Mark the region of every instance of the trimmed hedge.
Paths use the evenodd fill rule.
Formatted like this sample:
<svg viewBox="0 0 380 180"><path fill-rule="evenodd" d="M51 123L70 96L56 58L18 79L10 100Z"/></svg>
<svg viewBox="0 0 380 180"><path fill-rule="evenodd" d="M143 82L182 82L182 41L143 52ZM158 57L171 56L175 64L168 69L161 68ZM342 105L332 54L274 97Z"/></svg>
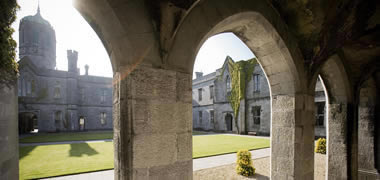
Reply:
<svg viewBox="0 0 380 180"><path fill-rule="evenodd" d="M238 174L245 176L251 176L255 174L255 169L252 164L251 153L247 150L241 150L237 152L237 165L236 170Z"/></svg>

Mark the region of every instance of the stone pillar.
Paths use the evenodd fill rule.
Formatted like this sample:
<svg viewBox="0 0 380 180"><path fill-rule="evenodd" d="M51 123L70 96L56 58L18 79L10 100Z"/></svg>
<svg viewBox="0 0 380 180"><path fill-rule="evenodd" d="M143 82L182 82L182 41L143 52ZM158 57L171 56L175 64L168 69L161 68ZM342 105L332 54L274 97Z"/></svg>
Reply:
<svg viewBox="0 0 380 180"><path fill-rule="evenodd" d="M327 173L327 179L348 179L347 168L348 162L347 154L348 156L347 147L347 104L339 103L332 103L328 105L328 115L327 138L327 154L328 158Z"/></svg>
<svg viewBox="0 0 380 180"><path fill-rule="evenodd" d="M238 119L240 131L239 133L242 134L247 134L246 123L246 111L245 113L246 108L246 104L244 99L240 101L239 115L238 118L240 119Z"/></svg>
<svg viewBox="0 0 380 180"><path fill-rule="evenodd" d="M130 179L192 179L192 99L191 74L186 74L174 71L155 68L140 65L128 75L127 71L114 73L114 101L113 114L114 122L115 180Z"/></svg>
<svg viewBox="0 0 380 180"><path fill-rule="evenodd" d="M376 99L375 94L371 94L367 88L363 88L360 92L360 102L358 110L359 126L359 157L358 159L359 179L376 179L380 177L375 166L375 137L374 139L375 131L375 103Z"/></svg>
<svg viewBox="0 0 380 180"><path fill-rule="evenodd" d="M18 105L17 86L8 87L3 84L0 84L0 179L15 180L19 180L19 157L18 134Z"/></svg>
<svg viewBox="0 0 380 180"><path fill-rule="evenodd" d="M272 126L271 130L272 134L271 139L271 178L276 180L279 179L313 179L314 175L314 97L311 95L298 95L294 96L280 95L272 95Z"/></svg>

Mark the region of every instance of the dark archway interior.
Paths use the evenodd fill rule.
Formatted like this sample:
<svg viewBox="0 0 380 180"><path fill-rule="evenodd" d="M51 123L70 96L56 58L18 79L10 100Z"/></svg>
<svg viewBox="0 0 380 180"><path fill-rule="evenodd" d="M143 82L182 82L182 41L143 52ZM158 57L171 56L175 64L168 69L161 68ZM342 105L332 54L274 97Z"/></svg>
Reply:
<svg viewBox="0 0 380 180"><path fill-rule="evenodd" d="M33 112L22 112L20 113L19 114L19 133L22 134L29 133L35 130L36 129L38 129L38 119L37 115Z"/></svg>

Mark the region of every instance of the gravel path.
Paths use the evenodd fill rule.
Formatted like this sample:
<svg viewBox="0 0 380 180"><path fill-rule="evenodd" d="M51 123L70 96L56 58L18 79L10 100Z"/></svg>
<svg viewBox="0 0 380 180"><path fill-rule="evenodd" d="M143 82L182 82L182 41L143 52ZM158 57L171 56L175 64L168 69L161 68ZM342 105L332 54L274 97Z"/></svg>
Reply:
<svg viewBox="0 0 380 180"><path fill-rule="evenodd" d="M262 158L253 160L253 164L256 169L256 174L251 177L247 177L241 176L236 174L236 169L235 171L236 163L217 167L194 171L193 176L193 180L219 180L221 179L238 180L256 179L261 180L268 180L270 171L270 157L265 157L267 158ZM314 180L321 180L325 179L325 162L326 164L325 155L315 154L315 165Z"/></svg>

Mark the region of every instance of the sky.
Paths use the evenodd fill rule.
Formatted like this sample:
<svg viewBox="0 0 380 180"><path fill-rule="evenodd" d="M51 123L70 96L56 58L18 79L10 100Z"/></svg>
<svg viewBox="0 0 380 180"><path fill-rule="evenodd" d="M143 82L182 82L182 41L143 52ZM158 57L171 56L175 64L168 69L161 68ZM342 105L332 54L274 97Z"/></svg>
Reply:
<svg viewBox="0 0 380 180"><path fill-rule="evenodd" d="M67 70L67 55L66 50L71 49L78 51L78 64L81 74L85 72L84 68L85 64L89 65L89 75L112 77L112 69L109 57L102 43L97 35L81 15L72 5L72 0L40 0L40 8L42 17L52 25L55 31L57 44L56 49L57 70ZM245 60L254 57L253 53L249 49L243 42L232 33L223 33L211 37L202 45L196 57L194 68L194 72L203 72L205 75L213 72L222 66L227 54L235 60ZM17 31L13 34L13 38L18 42L19 37L18 30L20 20L24 17L30 15L35 15L37 11L38 0L19 0L17 1L21 8L17 13L17 18L12 27Z"/></svg>
<svg viewBox="0 0 380 180"><path fill-rule="evenodd" d="M89 64L89 74L91 75L113 77L112 69L109 57L102 43L97 35L91 27L73 6L71 0L40 0L40 9L42 17L46 20L50 22L54 29L56 34L56 52L57 70L67 70L67 50L72 49L78 51L78 66L82 75L85 71L84 68L85 64ZM29 15L35 15L37 11L38 0L16 0L20 6L20 10L17 13L17 18L12 27L17 31L13 34L13 38L18 42L19 36L18 31L19 23L22 18Z"/></svg>
<svg viewBox="0 0 380 180"><path fill-rule="evenodd" d="M205 75L213 72L217 69L221 68L227 55L230 56L235 61L251 59L251 58L255 57L251 50L236 36L232 33L228 33L223 33L215 35L206 40L200 49L197 55L195 60L193 78L196 71L197 72L203 72Z"/></svg>

